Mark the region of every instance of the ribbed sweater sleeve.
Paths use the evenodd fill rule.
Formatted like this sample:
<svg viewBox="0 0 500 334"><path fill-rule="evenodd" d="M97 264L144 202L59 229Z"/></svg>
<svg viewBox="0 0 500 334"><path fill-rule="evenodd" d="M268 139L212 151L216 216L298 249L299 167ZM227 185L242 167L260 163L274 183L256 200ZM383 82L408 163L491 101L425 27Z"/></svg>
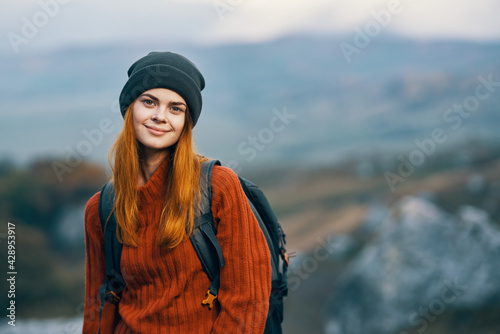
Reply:
<svg viewBox="0 0 500 334"><path fill-rule="evenodd" d="M101 304L99 293L100 285L104 282L106 269L105 265L104 242L103 234L100 221L98 208L99 202L99 193L97 193L87 202L84 219L85 225L86 272L85 283L85 291L84 314L83 329L82 333L87 334L98 333L99 327L99 311ZM108 303L103 311L101 334L107 334L106 328L113 326L114 320L115 306Z"/></svg>
<svg viewBox="0 0 500 334"><path fill-rule="evenodd" d="M271 287L271 274L270 253L263 233L252 211L236 174L228 168L216 166L213 171L212 179L213 195L212 209L218 232L217 236L222 249L226 265L221 270L221 279L219 293L219 299L221 310L211 333L263 333L268 312Z"/></svg>

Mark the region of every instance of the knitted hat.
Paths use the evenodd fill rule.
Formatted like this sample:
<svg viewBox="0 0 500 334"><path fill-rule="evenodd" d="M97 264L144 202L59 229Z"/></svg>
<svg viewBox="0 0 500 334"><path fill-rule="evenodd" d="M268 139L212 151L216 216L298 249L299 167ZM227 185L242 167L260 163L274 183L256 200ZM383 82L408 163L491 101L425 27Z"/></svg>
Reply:
<svg viewBox="0 0 500 334"><path fill-rule="evenodd" d="M169 52L151 52L146 56L138 60L129 68L128 73L129 78L122 90L119 99L122 116L124 116L131 103L145 91L156 88L164 88L172 90L181 95L186 102L193 122L194 127L200 115L202 106L202 99L201 92L205 85L204 77L193 63L186 58L178 54Z"/></svg>

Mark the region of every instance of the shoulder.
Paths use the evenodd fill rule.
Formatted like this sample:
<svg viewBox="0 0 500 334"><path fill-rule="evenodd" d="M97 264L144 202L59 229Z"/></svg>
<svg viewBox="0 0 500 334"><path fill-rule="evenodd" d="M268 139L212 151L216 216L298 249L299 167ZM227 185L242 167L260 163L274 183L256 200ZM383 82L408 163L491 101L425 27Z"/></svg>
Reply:
<svg viewBox="0 0 500 334"><path fill-rule="evenodd" d="M251 222L253 215L248 200L242 187L239 179L236 173L228 167L218 166L214 166L212 174L212 212L216 228L220 228L219 223L224 222L225 230L229 230L234 231L234 226L229 226L237 221L242 226L246 224L243 222Z"/></svg>
<svg viewBox="0 0 500 334"><path fill-rule="evenodd" d="M85 222L85 228L87 231L90 229L92 230L101 229L100 219L99 214L99 206L100 190L90 198L87 203L85 209L85 214L84 218Z"/></svg>
<svg viewBox="0 0 500 334"><path fill-rule="evenodd" d="M233 170L227 167L223 166L215 165L213 169L212 176L212 190L215 194L215 192L231 192L240 191L241 187L238 176Z"/></svg>
<svg viewBox="0 0 500 334"><path fill-rule="evenodd" d="M100 191L96 193L95 193L88 201L85 208L85 215L93 214L97 213L98 214L99 209L99 205Z"/></svg>
<svg viewBox="0 0 500 334"><path fill-rule="evenodd" d="M246 197L242 188L237 174L230 168L222 166L214 166L211 183L212 185L212 209L214 209L233 206L237 208L246 203Z"/></svg>

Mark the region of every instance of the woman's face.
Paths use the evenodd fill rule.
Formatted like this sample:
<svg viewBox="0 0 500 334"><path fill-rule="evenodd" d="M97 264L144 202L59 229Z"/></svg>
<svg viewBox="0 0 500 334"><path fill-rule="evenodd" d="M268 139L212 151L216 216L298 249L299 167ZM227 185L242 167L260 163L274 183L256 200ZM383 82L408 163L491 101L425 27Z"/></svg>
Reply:
<svg viewBox="0 0 500 334"><path fill-rule="evenodd" d="M136 99L133 108L133 120L134 128L137 140L145 146L145 148L155 150L162 150L175 144L178 140L183 129L185 121L185 114L187 111L187 105L184 99L178 94L172 90L161 88L156 88L144 92Z"/></svg>

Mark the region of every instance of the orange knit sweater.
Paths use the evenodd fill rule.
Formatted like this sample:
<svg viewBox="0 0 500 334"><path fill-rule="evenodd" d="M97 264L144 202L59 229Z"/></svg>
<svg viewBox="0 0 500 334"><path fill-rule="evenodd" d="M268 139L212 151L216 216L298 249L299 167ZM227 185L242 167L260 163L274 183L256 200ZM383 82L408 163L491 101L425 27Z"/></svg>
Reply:
<svg viewBox="0 0 500 334"><path fill-rule="evenodd" d="M139 194L140 225L138 233L141 243L137 248L124 245L121 258L121 271L127 283L117 310L113 304L106 304L101 325L101 333L106 334L105 328L115 328L107 332L121 333L262 333L265 325L271 288L271 273L270 256L265 238L249 206L236 174L228 168L215 166L212 177L212 211L226 265L221 269L220 286L218 300L212 310L201 304L210 283L189 239L170 251L156 245L156 235L163 202L167 169L167 164L165 159L145 185L138 188ZM99 309L101 304L98 291L105 278L105 261L103 235L98 210L99 192L87 202L85 215L86 275L83 333L97 333L99 325Z"/></svg>

